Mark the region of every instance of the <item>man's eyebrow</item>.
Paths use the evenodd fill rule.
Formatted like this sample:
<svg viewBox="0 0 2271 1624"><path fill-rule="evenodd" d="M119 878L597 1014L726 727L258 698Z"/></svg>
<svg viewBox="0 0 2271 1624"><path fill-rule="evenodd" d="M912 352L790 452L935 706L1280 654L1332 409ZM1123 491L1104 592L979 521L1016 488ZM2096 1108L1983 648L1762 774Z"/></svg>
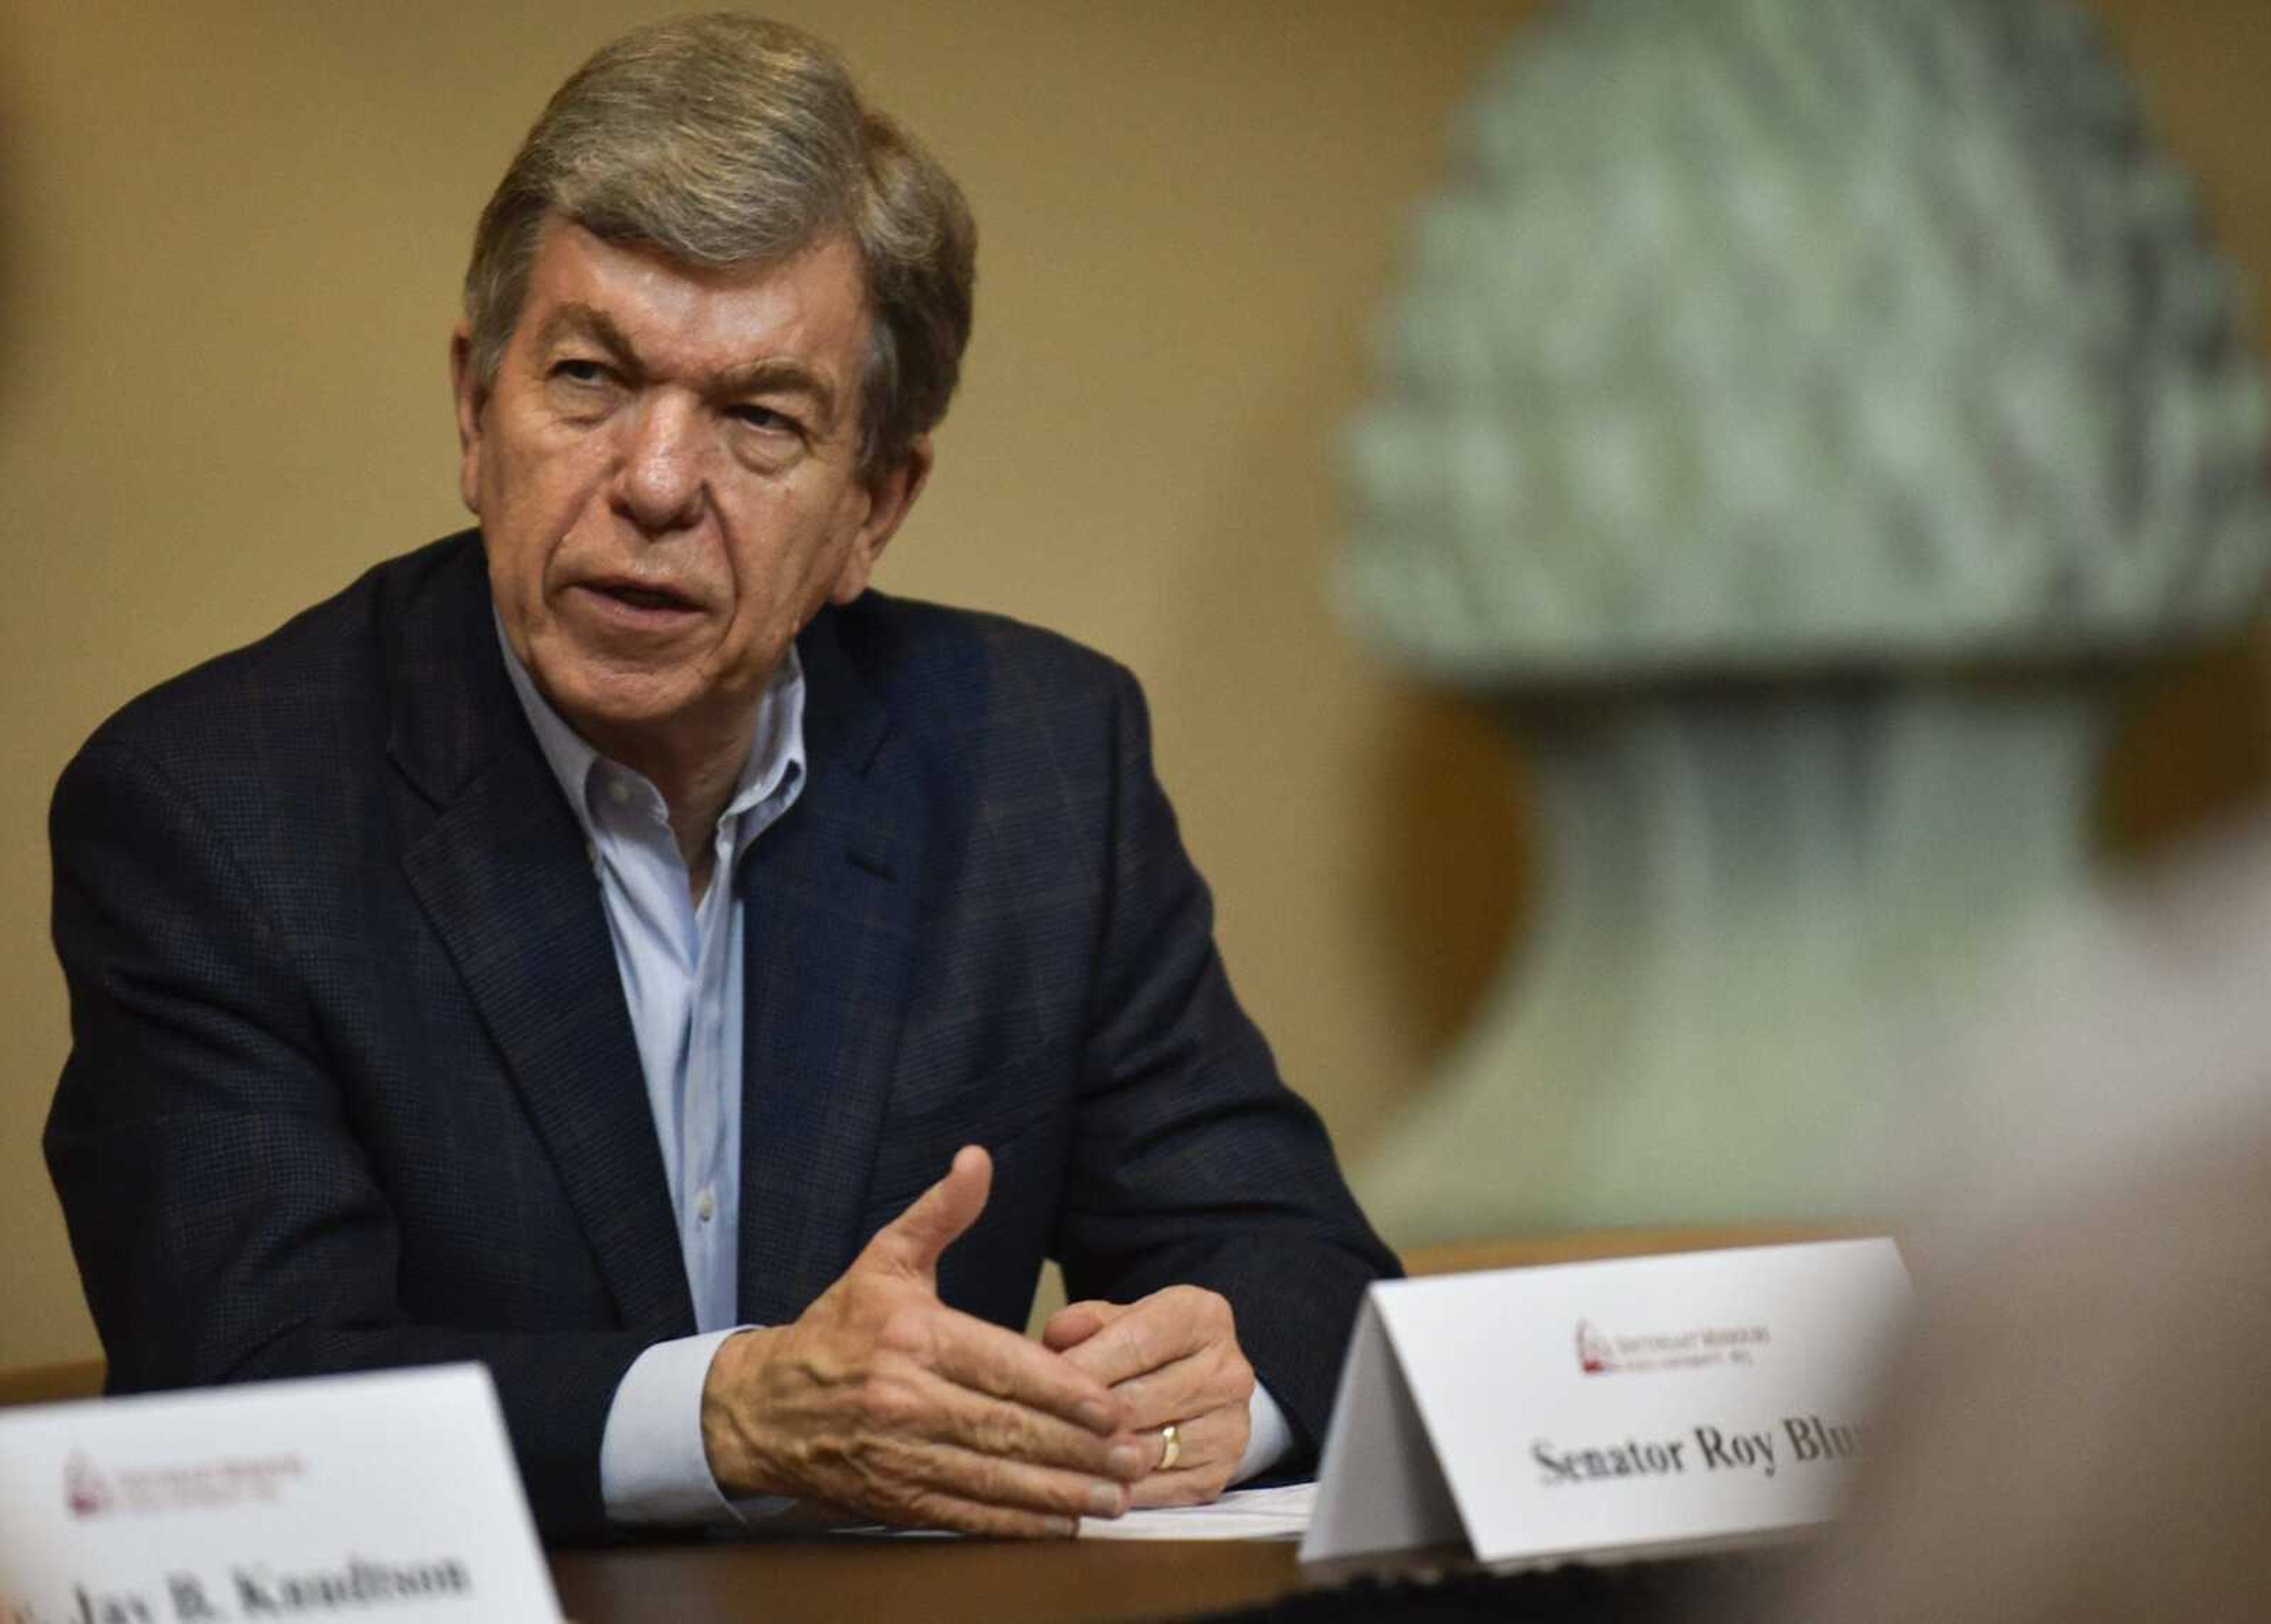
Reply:
<svg viewBox="0 0 2271 1624"><path fill-rule="evenodd" d="M539 352L547 351L567 338L584 338L600 346L624 369L636 373L638 369L638 359L632 343L605 311L577 302L561 304L547 316L536 335Z"/></svg>
<svg viewBox="0 0 2271 1624"><path fill-rule="evenodd" d="M724 369L707 381L706 391L723 398L770 393L792 393L811 401L822 435L832 434L841 402L828 379L801 361L786 357L768 357ZM599 345L622 370L637 377L644 369L633 343L604 309L573 301L556 307L539 328L535 344L540 354L569 338L580 338Z"/></svg>
<svg viewBox="0 0 2271 1624"><path fill-rule="evenodd" d="M827 378L800 361L784 357L763 359L726 369L716 375L711 387L719 396L743 396L772 393L799 394L809 400L819 421L818 430L824 435L833 432L839 405L837 392Z"/></svg>

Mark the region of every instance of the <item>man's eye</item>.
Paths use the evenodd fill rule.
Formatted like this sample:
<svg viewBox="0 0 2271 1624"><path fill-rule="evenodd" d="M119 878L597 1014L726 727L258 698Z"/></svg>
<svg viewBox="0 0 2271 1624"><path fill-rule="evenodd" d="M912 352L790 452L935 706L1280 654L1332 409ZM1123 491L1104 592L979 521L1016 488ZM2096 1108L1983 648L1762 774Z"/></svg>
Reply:
<svg viewBox="0 0 2271 1624"><path fill-rule="evenodd" d="M793 418L770 406L743 402L728 409L727 416L733 421L763 431L801 435L801 425Z"/></svg>
<svg viewBox="0 0 2271 1624"><path fill-rule="evenodd" d="M603 384L609 379L609 370L603 362L587 359L570 358L555 362L551 374L555 378L577 384L589 385Z"/></svg>

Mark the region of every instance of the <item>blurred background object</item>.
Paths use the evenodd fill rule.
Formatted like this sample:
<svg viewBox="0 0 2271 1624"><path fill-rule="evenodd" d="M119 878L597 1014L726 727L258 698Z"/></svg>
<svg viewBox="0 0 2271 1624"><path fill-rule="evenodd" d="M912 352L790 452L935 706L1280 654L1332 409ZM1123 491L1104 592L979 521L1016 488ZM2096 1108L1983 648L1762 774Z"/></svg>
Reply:
<svg viewBox="0 0 2271 1624"><path fill-rule="evenodd" d="M1526 748L1544 816L1541 920L1436 1077L1362 1171L1359 1193L1397 1241L1605 1223L1865 1215L1887 1195L1870 1176L1879 1138L1904 1109L1888 1060L1901 1029L1972 982L2017 921L2090 896L2093 787L2133 678L2238 625L2256 607L2271 555L2271 396L2245 337L2242 294L2089 16L2062 0L1575 0L1517 35L1461 122L1450 181L1424 210L1381 346L1380 391L1349 437L1356 526L1340 579L1356 621L1409 667L1489 703Z"/></svg>

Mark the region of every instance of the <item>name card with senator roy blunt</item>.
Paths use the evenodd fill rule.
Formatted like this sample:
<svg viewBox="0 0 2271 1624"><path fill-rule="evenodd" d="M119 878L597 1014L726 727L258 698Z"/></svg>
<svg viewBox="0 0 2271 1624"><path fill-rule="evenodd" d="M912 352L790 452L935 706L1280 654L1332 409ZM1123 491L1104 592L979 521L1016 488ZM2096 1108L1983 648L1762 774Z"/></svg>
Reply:
<svg viewBox="0 0 2271 1624"><path fill-rule="evenodd" d="M1316 1509L1300 1553L1307 1561L1457 1542L1493 1565L1662 1554L1785 1535L1834 1516L1847 1473L1869 1450L1868 1405L1910 1299L1906 1272L1892 1241L1875 1238L1480 1272L1374 1285L1360 1314L1326 1445Z"/></svg>

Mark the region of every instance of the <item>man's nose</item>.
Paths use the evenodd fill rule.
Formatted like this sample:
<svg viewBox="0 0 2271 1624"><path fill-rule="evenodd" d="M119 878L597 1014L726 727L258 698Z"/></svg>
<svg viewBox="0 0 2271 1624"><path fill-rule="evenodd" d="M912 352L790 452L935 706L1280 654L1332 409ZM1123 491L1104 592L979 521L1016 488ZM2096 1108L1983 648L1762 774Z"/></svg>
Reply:
<svg viewBox="0 0 2271 1624"><path fill-rule="evenodd" d="M698 410L694 403L666 396L647 400L625 425L627 439L616 482L617 505L644 531L661 532L692 525L700 516L705 484L705 452Z"/></svg>

